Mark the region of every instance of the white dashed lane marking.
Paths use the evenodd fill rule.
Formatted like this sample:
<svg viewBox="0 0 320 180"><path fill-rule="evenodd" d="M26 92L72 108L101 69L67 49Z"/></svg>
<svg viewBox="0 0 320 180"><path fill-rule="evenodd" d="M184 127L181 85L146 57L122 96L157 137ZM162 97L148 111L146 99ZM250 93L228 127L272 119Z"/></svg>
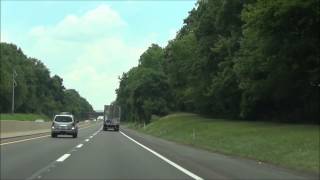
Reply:
<svg viewBox="0 0 320 180"><path fill-rule="evenodd" d="M64 155L60 157L60 158L55 161L59 162L62 162L70 156L72 154L64 154Z"/></svg>
<svg viewBox="0 0 320 180"><path fill-rule="evenodd" d="M76 148L80 148L84 145L82 144L80 144L76 146Z"/></svg>

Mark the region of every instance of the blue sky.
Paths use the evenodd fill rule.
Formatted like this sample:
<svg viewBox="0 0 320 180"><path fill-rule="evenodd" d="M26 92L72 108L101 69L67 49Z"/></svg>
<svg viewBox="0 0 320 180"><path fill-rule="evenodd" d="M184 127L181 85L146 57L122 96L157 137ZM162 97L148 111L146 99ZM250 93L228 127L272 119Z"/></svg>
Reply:
<svg viewBox="0 0 320 180"><path fill-rule="evenodd" d="M164 47L170 39L174 38L175 34L183 25L183 19L187 17L188 13L195 5L196 0L176 1L147 1L136 1L16 1L1 1L1 41L13 43L21 47L25 54L30 57L34 57L44 62L50 70L52 75L57 74L64 79L64 85L68 88L75 89L91 103L95 109L102 109L104 104L108 104L116 98L115 90L119 83L118 76L127 71L132 67L137 65L139 56L154 42Z"/></svg>

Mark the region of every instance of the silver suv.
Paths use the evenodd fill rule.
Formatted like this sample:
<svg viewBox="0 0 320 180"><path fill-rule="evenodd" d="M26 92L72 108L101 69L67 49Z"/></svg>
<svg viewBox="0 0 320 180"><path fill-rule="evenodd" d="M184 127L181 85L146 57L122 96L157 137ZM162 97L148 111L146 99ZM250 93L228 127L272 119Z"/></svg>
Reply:
<svg viewBox="0 0 320 180"><path fill-rule="evenodd" d="M51 129L51 137L55 138L57 135L61 134L72 135L74 139L75 137L76 139L78 132L78 125L76 120L75 122L74 116L70 114L61 114L59 115L55 115L55 117L54 117Z"/></svg>

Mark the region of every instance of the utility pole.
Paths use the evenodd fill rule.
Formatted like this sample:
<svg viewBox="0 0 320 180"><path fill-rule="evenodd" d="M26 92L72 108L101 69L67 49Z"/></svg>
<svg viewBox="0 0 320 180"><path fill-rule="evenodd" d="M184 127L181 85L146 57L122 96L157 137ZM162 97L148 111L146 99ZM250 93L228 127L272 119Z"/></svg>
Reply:
<svg viewBox="0 0 320 180"><path fill-rule="evenodd" d="M15 91L15 86L17 86L17 84L15 80L15 78L17 75L16 71L13 69L12 74L12 115L14 112L14 104L15 96L15 92L14 89Z"/></svg>

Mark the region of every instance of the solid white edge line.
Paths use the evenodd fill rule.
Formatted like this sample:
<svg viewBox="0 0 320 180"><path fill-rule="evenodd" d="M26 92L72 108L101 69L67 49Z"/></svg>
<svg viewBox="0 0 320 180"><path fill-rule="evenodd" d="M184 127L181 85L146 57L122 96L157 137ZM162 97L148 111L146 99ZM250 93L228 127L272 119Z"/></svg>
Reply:
<svg viewBox="0 0 320 180"><path fill-rule="evenodd" d="M0 146L4 145L17 143L31 140L36 139L47 137L51 136L49 135L44 135L46 136L41 136L27 139L19 140L5 143L1 143ZM86 127L80 128L78 129L85 129L90 127L94 125L91 125Z"/></svg>
<svg viewBox="0 0 320 180"><path fill-rule="evenodd" d="M101 130L100 128L98 131L97 131L93 134L94 136L98 134Z"/></svg>
<svg viewBox="0 0 320 180"><path fill-rule="evenodd" d="M177 164L153 150L140 143L127 135L121 131L120 132L120 133L132 141L145 149L153 154L166 162L176 168L194 179L198 180L202 180L204 179L196 175L188 170Z"/></svg>
<svg viewBox="0 0 320 180"><path fill-rule="evenodd" d="M44 135L46 136L41 136L32 138L26 139L15 141L5 143L1 143L0 146L10 144L21 142L27 141L31 140L36 139L47 137L51 136L49 135Z"/></svg>
<svg viewBox="0 0 320 180"><path fill-rule="evenodd" d="M76 146L76 148L80 148L84 145L82 144L80 144Z"/></svg>
<svg viewBox="0 0 320 180"><path fill-rule="evenodd" d="M59 162L62 162L70 156L72 154L64 154L64 155L60 157L60 158L55 161Z"/></svg>

